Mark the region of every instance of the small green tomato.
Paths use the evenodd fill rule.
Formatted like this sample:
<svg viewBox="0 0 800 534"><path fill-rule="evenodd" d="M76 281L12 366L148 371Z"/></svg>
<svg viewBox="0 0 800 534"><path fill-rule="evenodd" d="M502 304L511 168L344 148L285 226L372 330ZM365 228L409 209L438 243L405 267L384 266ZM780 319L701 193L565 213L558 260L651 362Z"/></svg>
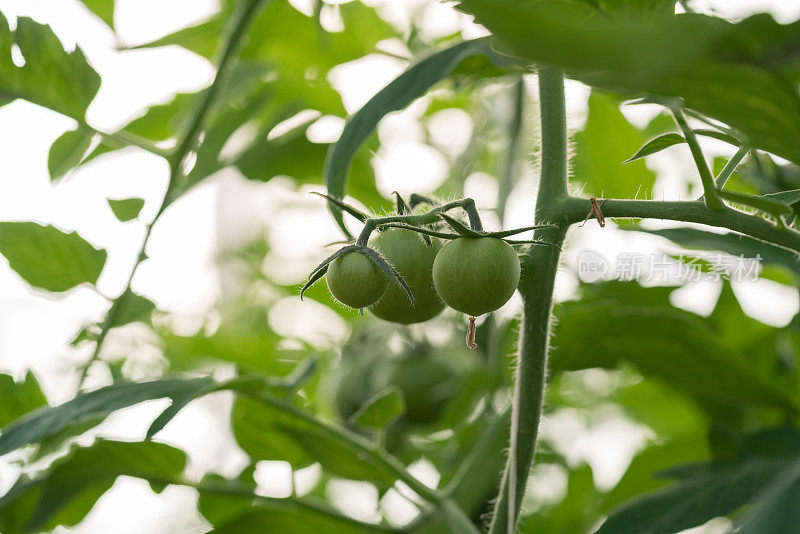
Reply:
<svg viewBox="0 0 800 534"><path fill-rule="evenodd" d="M406 293L394 284L390 285L380 300L371 307L371 311L378 317L387 321L404 324L412 324L426 321L441 313L445 305L433 289L432 269L435 258L442 245L440 240L432 238L432 246L428 247L419 234L409 230L388 228L374 238L372 244L382 255L395 268L408 284L414 298L413 307Z"/></svg>
<svg viewBox="0 0 800 534"><path fill-rule="evenodd" d="M454 309L474 317L496 310L510 299L518 285L520 274L520 264L515 249L500 239L491 237L471 238L462 237L454 240L443 247L436 256L433 268L433 278L436 291L445 303Z"/></svg>
<svg viewBox="0 0 800 534"><path fill-rule="evenodd" d="M353 308L362 308L367 307L377 302L386 291L389 280L385 273L365 255L356 251L351 251L340 256L330 263L326 276L327 285L332 295L340 302Z"/></svg>

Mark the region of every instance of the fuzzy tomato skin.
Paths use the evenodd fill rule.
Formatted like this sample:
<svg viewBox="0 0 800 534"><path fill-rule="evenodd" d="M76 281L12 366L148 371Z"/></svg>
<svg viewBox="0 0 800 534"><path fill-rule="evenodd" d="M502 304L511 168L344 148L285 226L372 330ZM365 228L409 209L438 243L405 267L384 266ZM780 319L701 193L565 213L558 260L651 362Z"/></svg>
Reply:
<svg viewBox="0 0 800 534"><path fill-rule="evenodd" d="M330 263L326 276L327 285L331 293L339 302L356 309L367 307L377 302L386 291L389 280L386 274L365 255L356 251L351 251L340 256Z"/></svg>
<svg viewBox="0 0 800 534"><path fill-rule="evenodd" d="M419 234L408 230L391 228L383 231L373 241L373 245L407 282L414 297L414 305L412 306L406 293L393 284L389 286L384 295L370 308L374 315L387 321L404 324L412 324L426 321L441 313L445 306L433 288L432 269L435 258L442 245L440 240L432 238L432 246L428 247Z"/></svg>
<svg viewBox="0 0 800 534"><path fill-rule="evenodd" d="M475 317L498 309L510 299L517 287L520 275L520 264L515 250L501 239L489 237L473 238L462 237L454 240L443 247L437 255L433 267L433 278L436 290L444 302L454 309Z"/></svg>

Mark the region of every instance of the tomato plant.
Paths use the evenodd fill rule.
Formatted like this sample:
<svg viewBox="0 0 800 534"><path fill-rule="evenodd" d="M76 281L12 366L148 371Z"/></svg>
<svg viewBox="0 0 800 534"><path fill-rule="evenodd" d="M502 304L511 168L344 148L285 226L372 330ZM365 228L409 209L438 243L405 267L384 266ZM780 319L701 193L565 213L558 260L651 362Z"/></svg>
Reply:
<svg viewBox="0 0 800 534"><path fill-rule="evenodd" d="M800 65L796 60L800 26L788 4L751 2L752 15L698 1L470 0L428 3L229 0L213 3L119 3L108 0L0 5L0 167L0 532L206 532L671 534L686 531L782 534L796 530L800 481L800 318L796 304L800 279Z"/></svg>

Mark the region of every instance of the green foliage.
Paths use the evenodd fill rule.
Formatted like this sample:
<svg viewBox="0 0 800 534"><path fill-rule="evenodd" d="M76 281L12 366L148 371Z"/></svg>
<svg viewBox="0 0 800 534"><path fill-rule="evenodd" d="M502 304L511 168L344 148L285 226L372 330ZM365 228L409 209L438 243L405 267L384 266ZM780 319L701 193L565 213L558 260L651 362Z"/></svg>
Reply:
<svg viewBox="0 0 800 534"><path fill-rule="evenodd" d="M86 7L96 15L112 29L114 26L114 22L115 0L82 0Z"/></svg>
<svg viewBox="0 0 800 534"><path fill-rule="evenodd" d="M105 250L97 249L87 242L75 232L65 233L52 226L44 226L31 222L0 222L0 253L8 260L10 267L32 286L52 292L62 292L84 283L96 284L105 263L107 255Z"/></svg>
<svg viewBox="0 0 800 534"><path fill-rule="evenodd" d="M47 400L43 393L35 376L28 370L23 381L17 382L9 375L0 373L0 428L5 427L22 416L36 409L47 405Z"/></svg>
<svg viewBox="0 0 800 534"><path fill-rule="evenodd" d="M405 401L401 390L397 387L393 386L379 393L368 400L350 419L359 426L373 428L384 428L405 412Z"/></svg>
<svg viewBox="0 0 800 534"><path fill-rule="evenodd" d="M632 197L640 190L647 192L652 189L656 174L647 169L643 161L635 161L626 165L629 155L646 140L645 133L632 126L621 113L618 100L604 93L592 92L589 101L589 114L585 128L576 135L577 155L575 159L575 171L580 180L588 184L591 193L596 196L625 197Z"/></svg>
<svg viewBox="0 0 800 534"><path fill-rule="evenodd" d="M51 179L54 180L64 175L71 169L78 166L82 162L91 146L93 138L91 134L80 128L79 129L67 131L54 142L50 149L48 161L48 167Z"/></svg>
<svg viewBox="0 0 800 534"><path fill-rule="evenodd" d="M688 107L724 122L744 133L752 146L761 148L800 164L800 150L790 140L800 135L800 96L796 90L800 72L790 58L798 23L780 25L767 14L756 15L737 23L709 16L689 14L659 17L645 28L641 22L650 3L624 3L622 9L608 9L592 2L569 3L561 2L498 0L461 0L460 8L475 15L477 21L493 32L504 46L532 62L558 65L567 69L570 75L590 85L630 96L646 93L662 97L683 99Z"/></svg>
<svg viewBox="0 0 800 534"><path fill-rule="evenodd" d="M12 33L4 16L0 13L0 105L20 98L57 111L82 122L88 106L100 87L100 78L87 62L81 50L77 48L71 53L65 52L59 40L47 27L25 17L18 18L16 30ZM12 62L11 51L13 44L17 44L26 64L19 68Z"/></svg>
<svg viewBox="0 0 800 534"><path fill-rule="evenodd" d="M161 491L165 485L173 481L179 481L186 461L184 453L168 445L150 442L126 442L99 440L90 447L76 447L66 456L56 461L43 473L31 478L21 478L0 500L0 527L9 534L49 530L58 525L72 526L80 522L92 508L97 500L110 488L118 476L131 476L151 481L151 487L156 491Z"/></svg>
<svg viewBox="0 0 800 534"><path fill-rule="evenodd" d="M401 110L428 91L433 85L450 75L464 60L478 56L492 57L487 39L477 39L459 43L432 54L416 63L403 74L380 91L352 117L348 121L338 142L332 148L327 158L325 181L329 194L336 198L343 198L347 189L347 181L351 163L356 153L383 117L394 111ZM332 213L343 230L348 233L343 224L341 213L335 206L331 206Z"/></svg>
<svg viewBox="0 0 800 534"><path fill-rule="evenodd" d="M128 198L126 199L108 199L108 203L117 218L122 222L126 222L137 218L141 210L144 206L144 199L138 198Z"/></svg>
<svg viewBox="0 0 800 534"><path fill-rule="evenodd" d="M207 389L212 383L209 378L196 379L168 379L139 383L122 383L109 386L81 395L59 406L34 412L6 427L0 437L0 456L24 446L35 443L69 429L78 429L87 422L93 421L97 424L114 411L149 400L167 397L174 398L185 398Z"/></svg>

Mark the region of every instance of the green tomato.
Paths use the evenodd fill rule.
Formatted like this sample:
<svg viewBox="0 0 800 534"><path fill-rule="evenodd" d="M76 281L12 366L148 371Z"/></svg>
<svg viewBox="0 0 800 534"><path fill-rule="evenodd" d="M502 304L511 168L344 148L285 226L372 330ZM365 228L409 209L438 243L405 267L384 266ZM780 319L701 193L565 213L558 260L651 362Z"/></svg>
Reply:
<svg viewBox="0 0 800 534"><path fill-rule="evenodd" d="M389 280L386 274L365 255L357 250L343 254L330 263L326 275L327 284L332 295L340 302L353 308L362 308L367 307L377 302L386 291Z"/></svg>
<svg viewBox="0 0 800 534"><path fill-rule="evenodd" d="M401 389L406 402L406 412L403 419L409 423L423 425L432 423L440 417L447 403L456 393L459 386L454 367L444 360L428 358L426 354L413 357L395 362L391 365L387 380L388 385L394 385Z"/></svg>
<svg viewBox="0 0 800 534"><path fill-rule="evenodd" d="M404 324L412 324L426 321L441 313L445 306L433 288L432 270L435 257L442 246L441 240L432 239L432 246L428 247L418 233L408 230L391 228L383 231L372 241L373 245L407 282L415 299L412 307L406 293L395 285L391 284L379 301L370 308L373 314L382 319L392 322Z"/></svg>
<svg viewBox="0 0 800 534"><path fill-rule="evenodd" d="M467 238L462 237L454 240L443 247L435 258L433 269L433 278L436 291L445 303L454 309L475 317L498 309L510 299L518 285L520 274L520 264L515 250L501 239L489 237Z"/></svg>

